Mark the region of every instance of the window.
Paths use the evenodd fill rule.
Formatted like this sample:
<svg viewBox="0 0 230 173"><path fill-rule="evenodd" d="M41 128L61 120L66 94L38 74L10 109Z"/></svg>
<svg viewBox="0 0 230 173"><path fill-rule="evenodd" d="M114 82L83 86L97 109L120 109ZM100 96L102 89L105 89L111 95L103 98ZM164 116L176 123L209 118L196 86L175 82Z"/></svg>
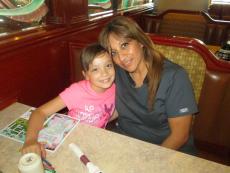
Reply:
<svg viewBox="0 0 230 173"><path fill-rule="evenodd" d="M230 4L230 0L211 0L211 4Z"/></svg>

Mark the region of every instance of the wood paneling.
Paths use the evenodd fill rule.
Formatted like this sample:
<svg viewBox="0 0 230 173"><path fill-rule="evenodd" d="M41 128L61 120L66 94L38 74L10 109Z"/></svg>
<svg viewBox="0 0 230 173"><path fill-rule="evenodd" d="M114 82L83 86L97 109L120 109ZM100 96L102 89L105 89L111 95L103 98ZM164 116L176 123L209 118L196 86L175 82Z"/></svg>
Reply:
<svg viewBox="0 0 230 173"><path fill-rule="evenodd" d="M49 0L49 8L50 6L49 14L47 17L47 23L52 24L61 24L68 25L79 22L79 20L75 20L82 18L87 19L88 13L88 1L84 0L64 0L66 1L60 0L52 0L54 1Z"/></svg>
<svg viewBox="0 0 230 173"><path fill-rule="evenodd" d="M67 43L61 42L57 40L53 40L48 42L27 47L20 48L15 51L8 52L1 55L0 68L1 71L0 76L0 94L3 98L8 96L12 93L16 93L18 101L30 105L37 106L42 103L55 96L64 87L69 83L69 71L67 71L69 66L68 58L65 57L68 55Z"/></svg>
<svg viewBox="0 0 230 173"><path fill-rule="evenodd" d="M47 19L48 25L43 27L28 31L24 31L12 34L4 37L0 37L0 101L0 109L1 109L16 100L22 103L37 107L38 106L56 96L61 91L71 83L71 71L69 51L69 42L78 42L79 44L86 45L86 43L94 42L97 40L98 34L105 23L113 17L121 14L134 17L138 19L139 15L152 9L152 7L148 7L132 10L128 12L118 12L110 17L93 20L88 20L87 1L82 0L76 1L68 0L66 1L58 0L47 1L51 6ZM81 75L79 70L79 80Z"/></svg>

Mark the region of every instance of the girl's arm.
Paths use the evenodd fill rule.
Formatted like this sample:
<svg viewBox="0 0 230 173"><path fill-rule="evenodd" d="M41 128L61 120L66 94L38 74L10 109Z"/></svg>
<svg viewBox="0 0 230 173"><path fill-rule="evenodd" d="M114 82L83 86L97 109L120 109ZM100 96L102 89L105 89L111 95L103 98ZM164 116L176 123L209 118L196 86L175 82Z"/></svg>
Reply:
<svg viewBox="0 0 230 173"><path fill-rule="evenodd" d="M39 107L31 114L28 124L28 128L27 130L25 142L21 150L22 153L24 154L29 152L33 152L43 156L44 158L46 155L45 150L43 146L37 142L38 136L39 131L43 128L43 124L46 118L51 115L66 107L64 103L60 97L58 95L57 97L51 100L43 105Z"/></svg>
<svg viewBox="0 0 230 173"><path fill-rule="evenodd" d="M191 129L192 119L192 115L185 115L180 117L170 118L168 119L169 123L169 124L171 131L170 135L165 139L161 145L165 147L177 150L178 149L184 144L186 143L189 137L190 129Z"/></svg>

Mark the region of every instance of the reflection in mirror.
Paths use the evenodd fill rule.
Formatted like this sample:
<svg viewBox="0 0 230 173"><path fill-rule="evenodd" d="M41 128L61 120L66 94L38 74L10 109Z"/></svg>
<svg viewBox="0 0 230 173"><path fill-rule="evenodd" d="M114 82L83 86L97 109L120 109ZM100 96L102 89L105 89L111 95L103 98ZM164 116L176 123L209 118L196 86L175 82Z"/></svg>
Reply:
<svg viewBox="0 0 230 173"><path fill-rule="evenodd" d="M151 0L88 0L88 13L89 17L93 17L95 16L102 15L116 11L122 10L126 10L137 6L146 4L154 2Z"/></svg>
<svg viewBox="0 0 230 173"><path fill-rule="evenodd" d="M114 0L88 0L88 11L89 17L92 17L100 15L105 15L112 12L112 2L110 2Z"/></svg>
<svg viewBox="0 0 230 173"><path fill-rule="evenodd" d="M44 1L46 0L0 0L0 36L3 35L7 35L10 33L23 30L27 30L36 27L40 26L44 24L43 17L47 14L48 10L48 9Z"/></svg>

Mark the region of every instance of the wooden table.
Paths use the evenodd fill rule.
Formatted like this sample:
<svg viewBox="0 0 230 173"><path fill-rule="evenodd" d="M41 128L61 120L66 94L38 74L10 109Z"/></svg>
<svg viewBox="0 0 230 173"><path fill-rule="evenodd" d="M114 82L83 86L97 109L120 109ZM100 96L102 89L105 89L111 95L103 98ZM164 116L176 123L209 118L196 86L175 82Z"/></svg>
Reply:
<svg viewBox="0 0 230 173"><path fill-rule="evenodd" d="M72 142L78 145L94 164L98 166L104 173L161 173L230 173L230 167L206 160L196 157L188 155L172 150L121 135L106 130L79 124L71 133L59 149L54 153L48 153L47 159L52 163L58 173L86 173L87 171L85 167L71 152L68 147L68 144ZM17 173L17 167L18 161L21 155L18 151L22 145L22 144L0 136L0 170L4 173ZM0 128L4 127L15 119L29 108L28 106L18 103L14 103L14 104L5 109L0 112Z"/></svg>

